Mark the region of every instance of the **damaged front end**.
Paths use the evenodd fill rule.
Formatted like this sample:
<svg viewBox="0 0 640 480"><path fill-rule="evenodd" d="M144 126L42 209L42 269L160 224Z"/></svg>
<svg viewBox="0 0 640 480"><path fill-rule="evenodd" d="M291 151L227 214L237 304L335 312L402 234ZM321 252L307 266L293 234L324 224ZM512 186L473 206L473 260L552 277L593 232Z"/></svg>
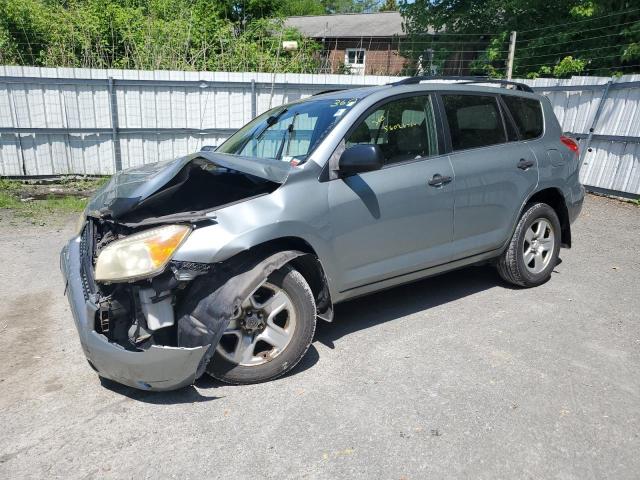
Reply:
<svg viewBox="0 0 640 480"><path fill-rule="evenodd" d="M66 291L84 352L91 366L101 376L132 387L148 390L172 390L191 384L203 373L232 314L224 315L219 308L211 305L211 298L227 298L230 292L223 287L228 280L240 272L221 265L171 260L172 254L191 230L216 222L211 212L224 205L273 192L279 185L269 172L254 171L246 173L233 169L234 165L199 155L177 160L160 168L146 167L116 175L93 199L80 234L66 245L61 254L61 267L66 281ZM187 233L173 242L170 235L165 243L139 244L133 242L128 252L123 245L130 240L143 237L154 229L159 231L170 229ZM245 290L256 287L245 283L245 288L236 288L234 294L248 294ZM147 248L144 258L134 256L142 247ZM214 289L205 287L213 283L219 284ZM215 319L210 315L214 310L219 314ZM193 282L199 277L204 279L200 282ZM220 275L214 268L222 268Z"/></svg>
<svg viewBox="0 0 640 480"><path fill-rule="evenodd" d="M197 368L207 350L207 346L188 348L178 347L175 340L174 325L167 325L167 317L163 317L164 324L154 331L153 319L149 327L149 311L157 313L167 309L168 298L160 301L158 306L146 307L147 316L143 310L143 302L152 287L150 283L118 284L103 287L96 284L93 275L92 261L95 242L92 232L95 228L92 222L88 222L81 236L73 239L66 245L61 254L61 266L66 282L66 291L84 352L91 366L101 376L132 387L148 390L172 390L191 384L195 381Z"/></svg>

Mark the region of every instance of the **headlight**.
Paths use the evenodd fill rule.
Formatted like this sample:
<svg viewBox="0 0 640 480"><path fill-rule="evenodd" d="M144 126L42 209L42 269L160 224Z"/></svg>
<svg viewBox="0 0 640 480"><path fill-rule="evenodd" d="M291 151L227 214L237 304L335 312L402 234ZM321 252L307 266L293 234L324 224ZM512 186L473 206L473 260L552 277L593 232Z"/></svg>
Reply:
<svg viewBox="0 0 640 480"><path fill-rule="evenodd" d="M170 225L144 231L113 242L103 249L98 257L95 272L95 280L104 282L129 281L147 277L161 272L165 267L178 247L182 244L191 231L191 227L180 225Z"/></svg>

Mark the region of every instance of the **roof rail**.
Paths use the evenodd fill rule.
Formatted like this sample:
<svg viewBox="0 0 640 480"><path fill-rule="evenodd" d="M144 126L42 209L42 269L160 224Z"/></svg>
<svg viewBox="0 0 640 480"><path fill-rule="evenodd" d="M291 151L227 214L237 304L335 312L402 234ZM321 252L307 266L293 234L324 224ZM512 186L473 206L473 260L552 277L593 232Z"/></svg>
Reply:
<svg viewBox="0 0 640 480"><path fill-rule="evenodd" d="M460 81L465 84L484 83L493 83L498 84L504 87L511 86L518 90L531 93L534 93L531 87L523 83L500 79L495 79L487 77L471 76L415 76L391 83L388 85L395 86L417 84L423 81L452 80Z"/></svg>
<svg viewBox="0 0 640 480"><path fill-rule="evenodd" d="M316 96L325 94L332 93L345 90L345 88L333 88L335 89L330 89L322 91L312 94L312 96Z"/></svg>

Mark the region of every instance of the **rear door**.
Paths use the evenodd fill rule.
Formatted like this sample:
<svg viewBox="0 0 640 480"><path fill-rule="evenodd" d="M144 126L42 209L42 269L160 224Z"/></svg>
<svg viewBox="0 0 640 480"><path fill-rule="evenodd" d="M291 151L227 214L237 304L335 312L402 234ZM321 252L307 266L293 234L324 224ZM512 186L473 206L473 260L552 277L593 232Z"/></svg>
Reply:
<svg viewBox="0 0 640 480"><path fill-rule="evenodd" d="M458 259L489 251L501 247L511 234L522 204L535 189L538 179L537 161L533 153L520 138L509 118L504 115L498 95L483 93L451 92L440 96L445 115L451 151L450 157L456 179L455 188L454 236L452 246L452 259Z"/></svg>
<svg viewBox="0 0 640 480"><path fill-rule="evenodd" d="M427 94L392 99L375 106L360 119L345 139L345 149L357 143L378 144L385 154L385 165L381 170L330 180L329 198L332 232L332 240L339 269L338 283L342 292L413 272L448 261L450 256L449 247L453 233L453 173L447 154L440 154L438 138L443 129L437 128L433 97Z"/></svg>

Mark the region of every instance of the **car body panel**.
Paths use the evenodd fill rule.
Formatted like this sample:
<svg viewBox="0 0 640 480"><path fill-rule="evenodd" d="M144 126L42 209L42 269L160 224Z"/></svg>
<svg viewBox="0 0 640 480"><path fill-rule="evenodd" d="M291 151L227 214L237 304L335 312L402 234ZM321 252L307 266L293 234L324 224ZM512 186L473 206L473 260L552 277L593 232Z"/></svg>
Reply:
<svg viewBox="0 0 640 480"><path fill-rule="evenodd" d="M448 156L442 155L408 163L395 164L383 169L329 182L329 211L332 234L331 242L334 247L338 269L338 289L342 292L367 284L448 261L450 257L450 245L453 233L453 210L454 200L452 183L436 187L430 187L427 182L436 174L453 177L453 173Z"/></svg>
<svg viewBox="0 0 640 480"><path fill-rule="evenodd" d="M101 187L92 198L88 205L87 210L98 217L106 215L116 219L128 214L143 203L147 199L167 185L190 163L197 159L203 160L227 169L238 170L257 177L277 183L284 183L289 173L291 167L283 162L271 162L260 159L248 159L241 157L211 152L199 152L172 160L148 164L118 172L111 177L110 181Z"/></svg>
<svg viewBox="0 0 640 480"><path fill-rule="evenodd" d="M524 171L516 167L520 159L532 159L533 154L523 142L504 144L499 150L492 146L451 153L450 157L455 175L455 210L454 237L452 245L453 258L458 259L497 248L502 245L509 235L522 203L536 190L538 177L536 165Z"/></svg>

